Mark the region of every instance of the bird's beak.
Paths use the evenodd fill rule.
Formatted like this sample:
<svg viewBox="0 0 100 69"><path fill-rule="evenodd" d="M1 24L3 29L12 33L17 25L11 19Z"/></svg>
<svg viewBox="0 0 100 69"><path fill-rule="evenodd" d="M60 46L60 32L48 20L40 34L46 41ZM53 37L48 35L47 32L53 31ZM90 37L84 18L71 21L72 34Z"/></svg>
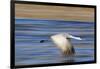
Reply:
<svg viewBox="0 0 100 69"><path fill-rule="evenodd" d="M79 37L77 37L70 35L70 39L71 38L78 40L83 40Z"/></svg>

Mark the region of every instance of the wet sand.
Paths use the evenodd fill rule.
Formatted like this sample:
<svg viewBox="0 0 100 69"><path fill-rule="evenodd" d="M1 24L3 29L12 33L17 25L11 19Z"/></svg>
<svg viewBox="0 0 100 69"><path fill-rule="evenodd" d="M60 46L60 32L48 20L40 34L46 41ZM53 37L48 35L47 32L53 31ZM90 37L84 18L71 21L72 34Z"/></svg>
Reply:
<svg viewBox="0 0 100 69"><path fill-rule="evenodd" d="M55 20L59 20L74 21L79 21L90 22L94 22L94 8L87 8L83 7L85 8L81 7L69 7L65 6L67 7L63 6L56 6L42 5L36 5L32 4L34 5L30 4L16 4L15 7L15 17L18 18L25 18L40 19L46 19Z"/></svg>

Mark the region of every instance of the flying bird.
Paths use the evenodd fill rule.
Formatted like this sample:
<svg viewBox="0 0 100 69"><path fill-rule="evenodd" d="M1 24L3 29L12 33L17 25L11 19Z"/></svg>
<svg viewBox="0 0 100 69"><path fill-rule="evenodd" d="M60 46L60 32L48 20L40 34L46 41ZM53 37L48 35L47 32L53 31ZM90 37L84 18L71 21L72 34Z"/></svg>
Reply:
<svg viewBox="0 0 100 69"><path fill-rule="evenodd" d="M72 34L64 33L59 33L61 34L57 34L53 35L50 37L53 42L56 46L57 47L58 47L63 55L66 56L74 55L75 54L75 50L71 42L71 38L78 40L83 40L79 37L77 37L70 35ZM42 40L40 42L42 43L46 40Z"/></svg>

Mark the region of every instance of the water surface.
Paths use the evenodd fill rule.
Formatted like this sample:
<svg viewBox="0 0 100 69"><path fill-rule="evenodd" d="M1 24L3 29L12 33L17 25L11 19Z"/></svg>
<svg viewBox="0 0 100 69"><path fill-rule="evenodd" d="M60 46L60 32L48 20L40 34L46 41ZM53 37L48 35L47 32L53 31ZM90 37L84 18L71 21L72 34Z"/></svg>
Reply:
<svg viewBox="0 0 100 69"><path fill-rule="evenodd" d="M49 20L33 19L26 19L16 18L15 21L15 65L28 65L43 64L60 63L78 62L90 61L94 61L94 22L85 22L71 21L67 21L53 20ZM58 33L64 33L62 32L66 32L71 34L75 36L81 37L84 40L79 41L77 40L71 39L71 41L75 49L76 55L72 57L63 57L61 53L58 48L54 45L50 38L50 36ZM40 43L41 40L48 40L43 43Z"/></svg>

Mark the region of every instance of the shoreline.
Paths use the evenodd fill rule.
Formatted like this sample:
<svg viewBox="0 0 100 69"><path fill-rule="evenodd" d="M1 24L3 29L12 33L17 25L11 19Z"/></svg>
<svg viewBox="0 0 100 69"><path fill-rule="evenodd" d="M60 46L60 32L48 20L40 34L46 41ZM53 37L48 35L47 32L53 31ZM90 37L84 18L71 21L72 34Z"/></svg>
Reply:
<svg viewBox="0 0 100 69"><path fill-rule="evenodd" d="M52 21L60 21L73 22L79 22L84 23L82 22L86 23L84 22L88 23L86 22L91 23L95 23L92 21L84 21L72 20L67 20L61 19L57 20L53 19L45 19L33 18L24 18L18 17L14 19L19 19L19 20L23 19L30 20L39 20Z"/></svg>
<svg viewBox="0 0 100 69"><path fill-rule="evenodd" d="M67 7L59 6L51 6L45 5L47 6L43 5L36 5L32 4L34 5L30 4L32 5L28 4L15 4L15 17L19 18L17 17L24 18L39 19L43 19L54 20L58 20L71 21L75 21L90 22L94 22L94 14L95 16L94 12L94 8L87 8L83 7L85 8L81 7L71 7L67 6L69 7L65 6Z"/></svg>

